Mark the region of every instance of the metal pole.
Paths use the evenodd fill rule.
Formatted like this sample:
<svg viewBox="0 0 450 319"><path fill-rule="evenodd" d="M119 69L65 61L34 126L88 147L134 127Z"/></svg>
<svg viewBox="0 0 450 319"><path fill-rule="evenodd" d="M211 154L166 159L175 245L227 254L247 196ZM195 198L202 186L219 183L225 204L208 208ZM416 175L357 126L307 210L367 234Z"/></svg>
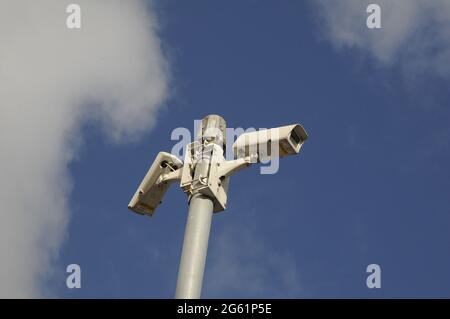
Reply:
<svg viewBox="0 0 450 319"><path fill-rule="evenodd" d="M212 159L212 155L211 150L207 151L202 149L201 158L195 165L194 180L190 201L180 264L179 269L175 298L180 299L196 299L200 298L208 245L210 231L214 206L214 200L200 193L197 187L198 184L202 184L204 180L209 178L209 171ZM219 146L223 153L225 146L226 133L225 135L226 124L224 119L217 115L208 115L202 121L201 126L198 132L197 139L203 146L207 143L213 143Z"/></svg>
<svg viewBox="0 0 450 319"><path fill-rule="evenodd" d="M194 194L190 202L188 215L180 264L175 298L180 299L196 299L200 298L207 251L213 211L213 200L200 194Z"/></svg>

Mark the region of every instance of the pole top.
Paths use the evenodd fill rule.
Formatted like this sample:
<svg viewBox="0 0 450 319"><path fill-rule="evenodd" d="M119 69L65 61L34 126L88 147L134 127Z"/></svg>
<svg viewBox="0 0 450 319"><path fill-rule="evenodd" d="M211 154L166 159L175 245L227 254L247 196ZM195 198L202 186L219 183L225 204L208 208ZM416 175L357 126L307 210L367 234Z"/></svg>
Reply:
<svg viewBox="0 0 450 319"><path fill-rule="evenodd" d="M223 117L218 115L212 114L203 118L201 122L201 126L197 133L197 140L203 142L205 141L212 142L222 147L225 152L226 148L226 122Z"/></svg>

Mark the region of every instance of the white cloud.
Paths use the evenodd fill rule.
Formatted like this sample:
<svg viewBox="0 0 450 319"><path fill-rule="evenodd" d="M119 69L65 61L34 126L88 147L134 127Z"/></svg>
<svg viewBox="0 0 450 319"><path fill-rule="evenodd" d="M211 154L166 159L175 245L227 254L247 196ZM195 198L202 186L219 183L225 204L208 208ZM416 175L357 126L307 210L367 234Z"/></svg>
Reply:
<svg viewBox="0 0 450 319"><path fill-rule="evenodd" d="M61 0L0 0L0 217L0 297L33 297L41 295L40 282L51 273L51 264L65 235L68 216L67 198L70 191L70 177L67 170L67 165L75 153L81 125L85 120L94 119L113 141L122 141L137 137L142 132L152 127L157 111L167 94L168 71L156 32L157 22L154 15L141 0L109 0L107 4L102 1L76 0L82 11L82 30L70 30L66 28L66 6L72 2Z"/></svg>
<svg viewBox="0 0 450 319"><path fill-rule="evenodd" d="M311 3L317 9L325 36L339 49L350 48L361 50L368 53L381 63L388 66L398 63L408 72L416 74L428 73L441 76L446 78L450 76L450 17L450 0L435 0L431 1L413 0L398 1L386 0L371 1L367 0L318 0ZM377 3L381 8L382 29L368 29L366 25L367 14L366 9L369 3Z"/></svg>
<svg viewBox="0 0 450 319"><path fill-rule="evenodd" d="M299 298L302 292L299 280L299 270L293 257L289 252L270 245L267 239L253 231L247 226L240 224L240 228L235 225L227 228L218 235L212 242L207 262L207 275L205 279L205 290L204 295L209 298Z"/></svg>

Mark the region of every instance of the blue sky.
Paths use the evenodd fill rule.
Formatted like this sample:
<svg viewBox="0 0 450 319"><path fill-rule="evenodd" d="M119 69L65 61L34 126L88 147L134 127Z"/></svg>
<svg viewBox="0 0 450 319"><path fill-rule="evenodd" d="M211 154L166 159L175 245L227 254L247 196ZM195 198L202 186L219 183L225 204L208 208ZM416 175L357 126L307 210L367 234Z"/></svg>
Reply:
<svg viewBox="0 0 450 319"><path fill-rule="evenodd" d="M117 147L104 142L93 127L86 127L86 140L79 160L73 163L70 170L74 177L74 187L70 202L73 211L67 240L62 249L61 264L78 263L82 268L82 289L71 291L62 286L58 293L64 297L173 297L187 210L185 195L174 186L153 219L142 218L127 211L126 204L158 151L171 149L170 132L175 127L193 127L193 121L211 113L218 113L225 117L229 126L277 126L294 122L301 122L311 135L300 157L283 159L277 175L261 175L255 167L232 177L228 210L214 216L204 283L203 297L449 297L450 240L448 234L450 224L449 207L448 91L439 91L440 79L430 79L437 84L419 83L416 91L409 89L395 69L379 69L374 61L351 52L337 52L327 43L321 40L314 14L308 3L255 1L216 3L201 1L193 3L170 2L158 8L163 25L161 37L172 63L176 93L159 116L156 127L136 144ZM365 267L372 263L380 264L382 271L382 289L370 291L365 284ZM417 92L424 87L428 98Z"/></svg>
<svg viewBox="0 0 450 319"><path fill-rule="evenodd" d="M258 167L252 167L232 177L227 211L214 215L204 281L203 297L372 298L389 297L450 297L450 195L449 76L434 71L433 67L421 64L422 68L411 70L407 66L418 61L418 55L405 54L406 46L389 50L389 62L379 59L379 51L372 49L378 38L365 29L361 31L371 42L340 43L328 32L319 7L308 1L166 1L152 7L159 20L159 38L170 68L171 83L169 96L158 114L154 127L132 143L114 143L106 138L95 120L83 125L79 151L67 170L72 179L68 203L71 213L58 258L54 260L55 272L44 285L49 294L67 298L117 297L172 298L174 294L187 210L187 198L177 186L172 187L152 219L139 216L126 209L128 202L158 152L169 151L176 142L170 139L171 130L178 127L193 129L193 121L209 114L221 114L230 127L273 127L299 122L310 134L299 156L284 158L276 175L260 175ZM65 286L65 266L73 263L80 264L82 272L82 288L70 290ZM366 285L366 266L373 263L379 264L382 271L382 289L368 289ZM331 4L328 13L343 14ZM366 13L361 11L361 23L364 29ZM440 38L436 36L436 50L441 49ZM381 31L389 34L389 24Z"/></svg>

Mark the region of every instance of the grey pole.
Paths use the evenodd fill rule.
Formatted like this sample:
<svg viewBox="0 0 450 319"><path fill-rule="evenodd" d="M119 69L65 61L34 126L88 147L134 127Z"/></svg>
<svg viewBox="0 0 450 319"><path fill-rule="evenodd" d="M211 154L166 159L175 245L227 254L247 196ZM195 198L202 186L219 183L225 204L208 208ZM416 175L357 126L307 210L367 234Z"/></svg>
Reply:
<svg viewBox="0 0 450 319"><path fill-rule="evenodd" d="M211 153L202 153L202 159L196 163L195 167L193 192L190 198L189 211L185 231L183 246L178 275L175 299L196 299L200 298L207 252L210 231L214 205L214 200L196 191L195 184L200 183L202 179L208 178L209 167L211 163ZM226 125L225 121L222 117L215 115L209 115L203 119L196 139L204 145L204 142L218 144L224 151L226 142L225 139Z"/></svg>
<svg viewBox="0 0 450 319"><path fill-rule="evenodd" d="M213 211L213 200L198 193L191 198L186 226L181 259L179 269L177 285L175 298L180 299L196 299L200 298L207 251Z"/></svg>

